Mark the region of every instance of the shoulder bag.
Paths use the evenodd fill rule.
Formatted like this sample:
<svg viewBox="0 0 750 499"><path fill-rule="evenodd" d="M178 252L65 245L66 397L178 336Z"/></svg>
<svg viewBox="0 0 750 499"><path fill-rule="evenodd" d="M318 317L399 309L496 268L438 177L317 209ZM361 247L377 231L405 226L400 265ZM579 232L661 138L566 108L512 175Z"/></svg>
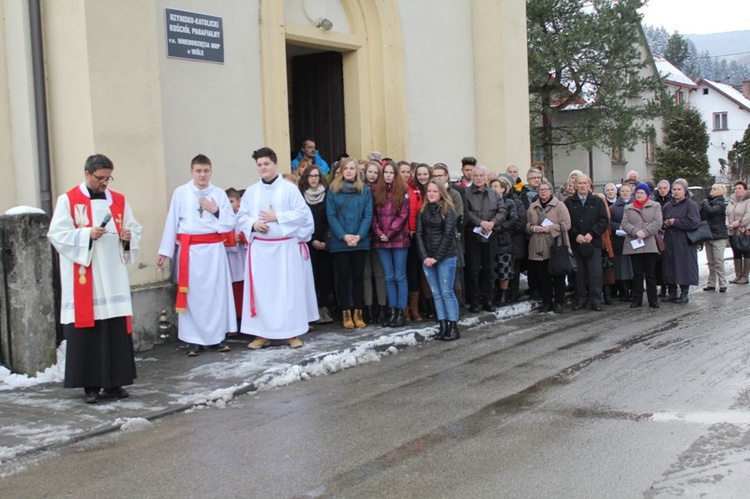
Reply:
<svg viewBox="0 0 750 499"><path fill-rule="evenodd" d="M565 231L563 229L562 224L560 224L561 235L555 241L550 248L550 258L548 262L548 271L551 276L563 276L577 271L577 262L575 257L572 253L568 244Z"/></svg>

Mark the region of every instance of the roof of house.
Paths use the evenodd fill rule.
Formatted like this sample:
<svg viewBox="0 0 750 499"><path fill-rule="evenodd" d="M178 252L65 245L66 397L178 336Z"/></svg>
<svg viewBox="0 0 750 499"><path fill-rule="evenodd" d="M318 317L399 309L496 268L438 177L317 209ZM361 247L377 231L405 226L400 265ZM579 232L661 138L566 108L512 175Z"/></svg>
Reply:
<svg viewBox="0 0 750 499"><path fill-rule="evenodd" d="M653 58L659 75L664 82L681 87L697 88L698 86L695 82L676 67L668 61L659 55L653 54Z"/></svg>
<svg viewBox="0 0 750 499"><path fill-rule="evenodd" d="M745 110L750 111L750 99L747 98L740 92L733 87L729 85L708 80L702 78L698 80L698 85L705 85L712 88L723 95L727 98L732 101Z"/></svg>

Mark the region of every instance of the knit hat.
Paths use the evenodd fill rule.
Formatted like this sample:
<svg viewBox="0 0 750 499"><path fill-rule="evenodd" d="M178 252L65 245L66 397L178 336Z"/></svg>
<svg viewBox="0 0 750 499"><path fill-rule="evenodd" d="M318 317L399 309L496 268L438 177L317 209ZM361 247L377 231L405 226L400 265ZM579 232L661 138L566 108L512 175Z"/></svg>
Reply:
<svg viewBox="0 0 750 499"><path fill-rule="evenodd" d="M649 187L646 183L642 182L641 182L636 185L635 190L635 191L642 190L650 197L651 193L651 191Z"/></svg>

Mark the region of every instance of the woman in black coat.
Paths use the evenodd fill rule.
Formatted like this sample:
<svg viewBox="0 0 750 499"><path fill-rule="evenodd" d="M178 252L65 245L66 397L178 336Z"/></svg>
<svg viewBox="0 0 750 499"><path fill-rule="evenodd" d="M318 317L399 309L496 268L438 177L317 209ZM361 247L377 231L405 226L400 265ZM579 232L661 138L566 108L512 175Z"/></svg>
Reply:
<svg viewBox="0 0 750 499"><path fill-rule="evenodd" d="M689 302L688 294L690 285L698 285L699 279L696 247L690 244L687 238L686 232L697 228L700 224L700 213L697 204L688 198L688 183L682 179L676 179L672 185L672 199L663 205L663 222L665 229L664 241L665 245L665 250L662 256L662 264L664 281L667 285L669 295L662 301L684 304ZM680 297L676 293L678 284L680 288Z"/></svg>
<svg viewBox="0 0 750 499"><path fill-rule="evenodd" d="M457 215L444 183L430 179L425 188L425 201L418 212L415 238L419 257L434 300L435 310L440 326L436 339L447 341L459 339L460 335L457 325L458 315L458 304L454 291L454 283L456 267L456 233Z"/></svg>
<svg viewBox="0 0 750 499"><path fill-rule="evenodd" d="M728 237L728 232L726 224L726 206L725 202L726 188L720 184L713 184L709 196L701 202L700 209L701 220L707 220L713 236L711 240L704 243L709 269L708 281L703 291L714 291L718 280L719 292L727 292L727 280L725 276L724 255Z"/></svg>

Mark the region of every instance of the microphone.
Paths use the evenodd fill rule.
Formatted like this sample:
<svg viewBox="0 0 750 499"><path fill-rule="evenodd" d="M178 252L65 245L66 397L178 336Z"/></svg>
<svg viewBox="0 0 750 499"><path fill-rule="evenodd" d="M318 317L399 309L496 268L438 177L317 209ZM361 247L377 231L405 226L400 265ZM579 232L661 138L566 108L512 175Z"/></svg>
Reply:
<svg viewBox="0 0 750 499"><path fill-rule="evenodd" d="M112 218L111 213L106 213L100 225L101 228L103 228L108 224L111 219Z"/></svg>

